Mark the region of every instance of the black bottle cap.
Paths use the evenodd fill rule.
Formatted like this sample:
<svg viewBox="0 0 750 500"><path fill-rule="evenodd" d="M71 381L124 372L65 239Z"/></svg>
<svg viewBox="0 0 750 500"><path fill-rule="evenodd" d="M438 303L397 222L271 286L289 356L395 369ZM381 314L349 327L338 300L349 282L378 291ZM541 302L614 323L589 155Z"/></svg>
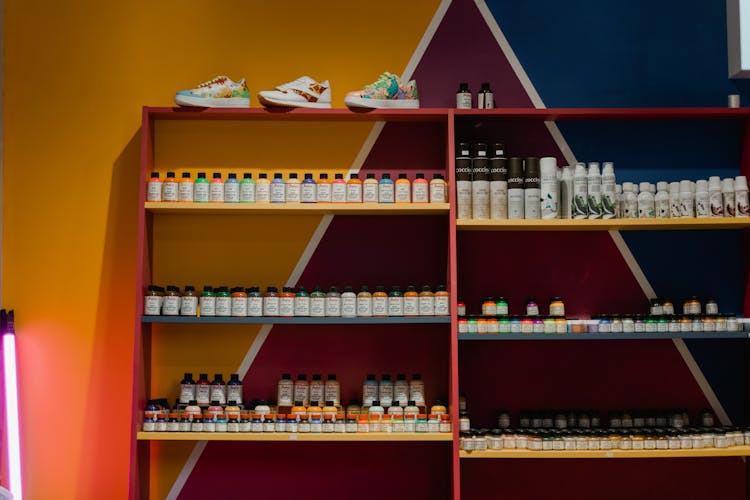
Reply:
<svg viewBox="0 0 750 500"><path fill-rule="evenodd" d="M215 381L223 381L223 375L219 373L215 373L214 378Z"/></svg>
<svg viewBox="0 0 750 500"><path fill-rule="evenodd" d="M401 291L400 286L396 285L395 285L391 287L391 291Z"/></svg>
<svg viewBox="0 0 750 500"><path fill-rule="evenodd" d="M319 401L317 400L311 400L310 402L310 406L318 406Z"/></svg>
<svg viewBox="0 0 750 500"><path fill-rule="evenodd" d="M157 172L151 172L150 174L150 178L154 179L158 179L159 177L159 173Z"/></svg>
<svg viewBox="0 0 750 500"><path fill-rule="evenodd" d="M252 179L252 174L250 173L244 173L243 175L243 179Z"/></svg>
<svg viewBox="0 0 750 500"><path fill-rule="evenodd" d="M375 287L375 291L378 292L385 292L385 287L380 285L378 285Z"/></svg>
<svg viewBox="0 0 750 500"><path fill-rule="evenodd" d="M166 177L169 178L175 178L175 172L167 172L167 173Z"/></svg>
<svg viewBox="0 0 750 500"><path fill-rule="evenodd" d="M353 174L350 174L350 179L359 179L359 175L355 173L351 173Z"/></svg>
<svg viewBox="0 0 750 500"><path fill-rule="evenodd" d="M298 286L296 290L297 293L304 292L306 293L306 290L304 286Z"/></svg>
<svg viewBox="0 0 750 500"><path fill-rule="evenodd" d="M376 380L376 376L373 374L367 374L366 377L367 380Z"/></svg>
<svg viewBox="0 0 750 500"><path fill-rule="evenodd" d="M189 179L191 176L192 175L188 172L183 172L181 175L181 176L184 180L185 178Z"/></svg>
<svg viewBox="0 0 750 500"><path fill-rule="evenodd" d="M313 374L312 376L312 380L314 381L318 381L322 380L322 376L319 374Z"/></svg>
<svg viewBox="0 0 750 500"><path fill-rule="evenodd" d="M408 285L407 288L407 292L416 292L416 286L414 285Z"/></svg>
<svg viewBox="0 0 750 500"><path fill-rule="evenodd" d="M197 404L197 400L189 400L188 403L188 405L192 406L196 406Z"/></svg>
<svg viewBox="0 0 750 500"><path fill-rule="evenodd" d="M506 181L508 175L507 162L508 161L504 158L495 157L490 159L490 181Z"/></svg>
<svg viewBox="0 0 750 500"><path fill-rule="evenodd" d="M298 174L296 173L290 173L289 176L290 179L296 179L298 178Z"/></svg>
<svg viewBox="0 0 750 500"><path fill-rule="evenodd" d="M334 406L334 401L330 400L329 400L325 402L325 405L328 406Z"/></svg>
<svg viewBox="0 0 750 500"><path fill-rule="evenodd" d="M327 377L328 380L335 381L336 379L336 375L334 374L328 374Z"/></svg>
<svg viewBox="0 0 750 500"><path fill-rule="evenodd" d="M267 179L267 173L260 173L259 176L260 179Z"/></svg>
<svg viewBox="0 0 750 500"><path fill-rule="evenodd" d="M179 287L172 285L168 285L167 287L167 291L178 292L179 292Z"/></svg>
<svg viewBox="0 0 750 500"><path fill-rule="evenodd" d="M239 381L239 374L235 374L237 373L233 374L230 374L230 380L233 381Z"/></svg>
<svg viewBox="0 0 750 500"><path fill-rule="evenodd" d="M233 287L231 290L232 293L244 292L244 287L239 286L237 287Z"/></svg>
<svg viewBox="0 0 750 500"><path fill-rule="evenodd" d="M482 83L481 84L481 91L486 92L491 92L490 85L488 82L484 82Z"/></svg>
<svg viewBox="0 0 750 500"><path fill-rule="evenodd" d="M473 156L476 157L487 157L488 155L488 147L487 143L482 142L478 142L473 145Z"/></svg>
<svg viewBox="0 0 750 500"><path fill-rule="evenodd" d="M459 92L469 92L469 90L468 83L462 82L459 85Z"/></svg>
<svg viewBox="0 0 750 500"><path fill-rule="evenodd" d="M380 406L380 400L373 400L372 402L372 406Z"/></svg>
<svg viewBox="0 0 750 500"><path fill-rule="evenodd" d="M444 179L443 175L438 173L434 173L436 174L433 174L433 179Z"/></svg>
<svg viewBox="0 0 750 500"><path fill-rule="evenodd" d="M525 188L540 188L540 173L539 158L535 157L527 157L524 162L525 166L524 185Z"/></svg>
<svg viewBox="0 0 750 500"><path fill-rule="evenodd" d="M214 172L212 175L213 178L216 179L221 179L221 173L217 172Z"/></svg>
<svg viewBox="0 0 750 500"><path fill-rule="evenodd" d="M424 292L429 292L431 291L431 287L428 285L424 285L421 290Z"/></svg>
<svg viewBox="0 0 750 500"><path fill-rule="evenodd" d="M197 174L197 178L205 179L206 177L206 173L204 172L200 172Z"/></svg>
<svg viewBox="0 0 750 500"><path fill-rule="evenodd" d="M514 157L507 160L508 174L507 172L508 180L508 189L523 188L524 179L523 160L517 157Z"/></svg>
<svg viewBox="0 0 750 500"><path fill-rule="evenodd" d="M268 294L268 292L278 292L278 288L273 286L270 286L266 289Z"/></svg>
<svg viewBox="0 0 750 500"><path fill-rule="evenodd" d="M298 380L302 381L303 380L307 380L307 378L305 374L298 374L297 379Z"/></svg>
<svg viewBox="0 0 750 500"><path fill-rule="evenodd" d="M390 374L383 374L381 377L381 381L390 381L391 379L391 378Z"/></svg>
<svg viewBox="0 0 750 500"><path fill-rule="evenodd" d="M237 404L236 400L228 400L227 403L228 406L236 406Z"/></svg>
<svg viewBox="0 0 750 500"><path fill-rule="evenodd" d="M456 152L456 156L459 157L469 157L471 153L470 143L466 142L459 142L458 144L457 142Z"/></svg>
<svg viewBox="0 0 750 500"><path fill-rule="evenodd" d="M421 374L417 373L416 373L412 375L412 380L421 380Z"/></svg>
<svg viewBox="0 0 750 500"><path fill-rule="evenodd" d="M363 284L360 288L360 292L368 292L369 290L368 286L364 285Z"/></svg>
<svg viewBox="0 0 750 500"><path fill-rule="evenodd" d="M190 372L185 372L184 375L184 379L189 380L193 379L192 378L192 373Z"/></svg>
<svg viewBox="0 0 750 500"><path fill-rule="evenodd" d="M208 380L208 374L206 373L199 373L199 380Z"/></svg>
<svg viewBox="0 0 750 500"><path fill-rule="evenodd" d="M313 179L313 174L311 173L305 173L304 175L304 179Z"/></svg>
<svg viewBox="0 0 750 500"><path fill-rule="evenodd" d="M407 402L407 406L416 406L416 402L414 400L410 400Z"/></svg>
<svg viewBox="0 0 750 500"><path fill-rule="evenodd" d="M398 175L398 179L405 179L407 178L407 174L403 173L399 173Z"/></svg>
<svg viewBox="0 0 750 500"><path fill-rule="evenodd" d="M229 173L228 176L229 179L236 179L236 173Z"/></svg>
<svg viewBox="0 0 750 500"><path fill-rule="evenodd" d="M505 157L505 145L502 143L497 142L492 144L490 151L491 156L494 157Z"/></svg>
<svg viewBox="0 0 750 500"><path fill-rule="evenodd" d="M303 406L303 401L295 400L294 402L294 406Z"/></svg>
<svg viewBox="0 0 750 500"><path fill-rule="evenodd" d="M218 406L220 405L220 401L216 400L211 400L210 404L212 405L210 406Z"/></svg>
<svg viewBox="0 0 750 500"><path fill-rule="evenodd" d="M402 380L406 380L406 378L405 374L397 374L396 379L400 381Z"/></svg>
<svg viewBox="0 0 750 500"><path fill-rule="evenodd" d="M367 173L366 175L366 179L375 179L376 177L374 173Z"/></svg>
<svg viewBox="0 0 750 500"><path fill-rule="evenodd" d="M391 177L389 173L384 173L383 175L382 173L381 179L390 179Z"/></svg>
<svg viewBox="0 0 750 500"><path fill-rule="evenodd" d="M332 287L329 287L329 293L338 293L339 291L338 287L334 286L330 286Z"/></svg>
<svg viewBox="0 0 750 500"><path fill-rule="evenodd" d="M345 291L343 292L352 292L353 294L353 287L349 286L345 286L343 290Z"/></svg>
<svg viewBox="0 0 750 500"><path fill-rule="evenodd" d="M282 173L274 173L274 179L282 179L283 177Z"/></svg>
<svg viewBox="0 0 750 500"><path fill-rule="evenodd" d="M339 173L338 173L334 175L334 178L337 179L343 179L343 174Z"/></svg>
<svg viewBox="0 0 750 500"><path fill-rule="evenodd" d="M326 173L321 173L319 176L320 179L328 179L328 174Z"/></svg>

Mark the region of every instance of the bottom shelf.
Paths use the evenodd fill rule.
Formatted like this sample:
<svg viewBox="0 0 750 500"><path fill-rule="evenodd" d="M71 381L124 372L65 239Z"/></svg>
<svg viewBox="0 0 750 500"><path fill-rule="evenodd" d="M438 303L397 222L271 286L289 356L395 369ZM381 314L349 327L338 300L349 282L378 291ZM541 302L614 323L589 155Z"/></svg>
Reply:
<svg viewBox="0 0 750 500"><path fill-rule="evenodd" d="M673 449L667 450L613 450L539 451L510 449L475 451L460 451L460 458L520 459L530 459L551 458L556 459L601 458L680 458L750 456L750 446L736 446L728 448Z"/></svg>
<svg viewBox="0 0 750 500"><path fill-rule="evenodd" d="M428 441L452 441L452 433L300 433L233 433L193 432L141 432L137 432L137 439L143 441L157 440L164 441L304 441L333 442L374 441L403 441L407 442Z"/></svg>

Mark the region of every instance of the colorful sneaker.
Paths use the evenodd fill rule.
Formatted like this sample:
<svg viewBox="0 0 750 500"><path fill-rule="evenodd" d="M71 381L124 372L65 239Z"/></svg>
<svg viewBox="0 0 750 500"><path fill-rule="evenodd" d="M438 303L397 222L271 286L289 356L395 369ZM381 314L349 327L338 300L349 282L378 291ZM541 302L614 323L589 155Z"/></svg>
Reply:
<svg viewBox="0 0 750 500"><path fill-rule="evenodd" d="M398 76L385 72L373 83L366 86L360 91L349 92L346 96L345 101L346 105L352 107L375 108L419 108L419 100L416 82L412 80L405 85L402 84Z"/></svg>
<svg viewBox="0 0 750 500"><path fill-rule="evenodd" d="M177 105L184 106L207 107L213 108L224 107L246 108L250 106L249 91L243 78L238 83L225 76L219 76L209 81L202 83L193 89L180 91L176 93L174 100Z"/></svg>
<svg viewBox="0 0 750 500"><path fill-rule="evenodd" d="M310 108L331 108L331 91L329 82L327 80L321 83L319 83L307 76L303 76L293 81L278 86L273 90L262 91L258 93L259 101L265 106L301 107Z"/></svg>

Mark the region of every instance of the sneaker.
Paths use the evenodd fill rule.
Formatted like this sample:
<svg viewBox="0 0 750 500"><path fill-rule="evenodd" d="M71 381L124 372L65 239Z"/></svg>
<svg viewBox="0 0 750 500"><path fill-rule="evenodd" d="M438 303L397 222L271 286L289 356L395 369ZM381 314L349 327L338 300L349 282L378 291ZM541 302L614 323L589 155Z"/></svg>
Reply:
<svg viewBox="0 0 750 500"><path fill-rule="evenodd" d="M301 107L310 108L331 108L331 91L329 82L327 80L321 83L319 83L307 76L303 76L293 81L278 86L273 90L262 91L258 93L259 101L265 106Z"/></svg>
<svg viewBox="0 0 750 500"><path fill-rule="evenodd" d="M193 89L180 91L176 93L174 100L177 105L184 106L209 107L212 108L225 107L246 108L250 106L249 91L243 78L238 83L225 76L219 76L209 81L202 83Z"/></svg>
<svg viewBox="0 0 750 500"><path fill-rule="evenodd" d="M366 86L360 91L349 92L345 99L345 105L352 107L375 108L419 108L419 100L416 82L412 80L405 85L402 84L398 76L385 72L373 83Z"/></svg>

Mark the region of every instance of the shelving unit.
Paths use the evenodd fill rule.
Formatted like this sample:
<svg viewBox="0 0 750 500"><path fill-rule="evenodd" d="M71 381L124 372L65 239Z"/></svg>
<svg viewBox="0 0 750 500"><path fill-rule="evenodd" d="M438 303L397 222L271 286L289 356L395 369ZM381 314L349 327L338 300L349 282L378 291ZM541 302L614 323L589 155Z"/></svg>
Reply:
<svg viewBox="0 0 750 500"><path fill-rule="evenodd" d="M460 451L460 457L464 459L582 459L635 458L652 459L667 458L698 458L750 456L750 445L725 448L678 449L664 450L601 450L559 451L552 450L544 451L517 450L513 449L473 451Z"/></svg>
<svg viewBox="0 0 750 500"><path fill-rule="evenodd" d="M306 433L223 433L189 432L185 433L175 432L137 432L138 441L250 441L281 442L396 442L429 442L452 441L452 433L357 433L330 434Z"/></svg>

